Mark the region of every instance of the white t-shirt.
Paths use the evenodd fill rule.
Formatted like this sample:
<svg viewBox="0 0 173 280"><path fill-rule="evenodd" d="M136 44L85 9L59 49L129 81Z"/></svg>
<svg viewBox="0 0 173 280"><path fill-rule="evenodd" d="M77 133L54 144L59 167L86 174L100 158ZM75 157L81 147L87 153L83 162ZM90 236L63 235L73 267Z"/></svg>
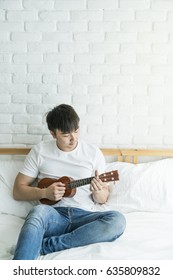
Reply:
<svg viewBox="0 0 173 280"><path fill-rule="evenodd" d="M65 152L59 149L56 144L56 140L52 139L54 140L43 142L35 146L34 146L26 158L23 167L20 171L21 173L34 178L38 178L38 180L45 178L60 178L66 176L73 178L75 180L91 177L95 175L95 170L98 170L99 174L104 173L106 169L106 165L104 157L102 153L99 148L93 145L87 143L81 140L79 141L77 146L74 150L69 152ZM76 194L72 197L63 197L61 201L60 201L52 206L57 207L63 206L68 207L76 207L92 211L96 211L96 203L92 200L91 196L90 185L84 185L86 186L81 186L76 189Z"/></svg>

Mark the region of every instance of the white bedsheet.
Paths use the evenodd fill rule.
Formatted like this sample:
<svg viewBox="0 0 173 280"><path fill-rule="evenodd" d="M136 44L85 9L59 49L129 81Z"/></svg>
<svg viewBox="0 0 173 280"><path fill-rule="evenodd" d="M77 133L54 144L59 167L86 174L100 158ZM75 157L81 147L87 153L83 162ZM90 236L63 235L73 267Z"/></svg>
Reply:
<svg viewBox="0 0 173 280"><path fill-rule="evenodd" d="M173 260L173 214L142 212L133 212L131 213L125 214L127 222L127 226L123 235L116 241L109 243L100 243L77 248L75 248L42 256L39 258L46 260L57 260L55 259L63 260L67 259L76 260L78 259L83 260L89 260L93 259L97 260L102 259L133 260L131 259L146 260L152 260L156 259L163 260ZM12 255L9 250L13 244L15 246L19 232L24 220L12 215L0 214L0 259L3 259L7 260L12 259Z"/></svg>

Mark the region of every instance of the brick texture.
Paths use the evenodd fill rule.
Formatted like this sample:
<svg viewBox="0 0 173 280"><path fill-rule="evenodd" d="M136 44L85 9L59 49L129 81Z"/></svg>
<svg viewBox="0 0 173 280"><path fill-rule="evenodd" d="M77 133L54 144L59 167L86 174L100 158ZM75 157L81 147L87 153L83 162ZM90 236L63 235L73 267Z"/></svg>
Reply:
<svg viewBox="0 0 173 280"><path fill-rule="evenodd" d="M0 0L0 146L13 145L32 145L50 137L45 122L45 114L48 110L61 103L68 103L75 107L81 118L81 136L88 141L96 144L101 147L156 148L173 148L173 128L172 124L173 110L173 1L163 0L4 0Z"/></svg>

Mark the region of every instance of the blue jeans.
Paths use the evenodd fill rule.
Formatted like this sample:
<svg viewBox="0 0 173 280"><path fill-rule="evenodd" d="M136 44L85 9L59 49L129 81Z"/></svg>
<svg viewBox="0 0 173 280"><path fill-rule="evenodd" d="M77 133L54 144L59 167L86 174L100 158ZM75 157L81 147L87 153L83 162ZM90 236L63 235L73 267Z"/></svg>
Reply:
<svg viewBox="0 0 173 280"><path fill-rule="evenodd" d="M86 211L78 208L62 207L53 208L52 206L44 205L38 205L33 208L28 215L22 228L19 236L13 260L30 260L37 259L39 255L45 255L49 253L55 252L71 248L82 246L94 243L112 241L118 238L124 231L126 223L124 216L120 213L116 211L94 212Z"/></svg>

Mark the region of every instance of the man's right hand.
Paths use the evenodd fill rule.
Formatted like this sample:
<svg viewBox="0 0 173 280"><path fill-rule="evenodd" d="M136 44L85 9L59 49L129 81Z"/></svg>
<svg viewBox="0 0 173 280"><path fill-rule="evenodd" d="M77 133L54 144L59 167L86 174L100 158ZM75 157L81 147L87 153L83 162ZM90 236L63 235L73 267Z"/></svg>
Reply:
<svg viewBox="0 0 173 280"><path fill-rule="evenodd" d="M48 187L43 189L43 197L41 198L45 198L48 199L52 201L57 201L61 200L65 192L65 184L64 184L60 182L55 182L49 186Z"/></svg>

